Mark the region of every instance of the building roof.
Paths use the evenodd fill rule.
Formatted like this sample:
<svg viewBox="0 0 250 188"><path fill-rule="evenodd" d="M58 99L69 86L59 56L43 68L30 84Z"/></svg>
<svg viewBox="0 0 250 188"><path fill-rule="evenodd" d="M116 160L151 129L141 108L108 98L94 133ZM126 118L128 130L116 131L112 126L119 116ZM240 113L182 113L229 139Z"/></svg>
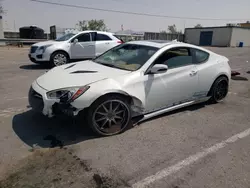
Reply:
<svg viewBox="0 0 250 188"><path fill-rule="evenodd" d="M246 29L250 29L250 28L246 27L234 26L220 26L216 27L208 27L194 28L185 28L185 30L199 29L210 29L223 28L235 28Z"/></svg>

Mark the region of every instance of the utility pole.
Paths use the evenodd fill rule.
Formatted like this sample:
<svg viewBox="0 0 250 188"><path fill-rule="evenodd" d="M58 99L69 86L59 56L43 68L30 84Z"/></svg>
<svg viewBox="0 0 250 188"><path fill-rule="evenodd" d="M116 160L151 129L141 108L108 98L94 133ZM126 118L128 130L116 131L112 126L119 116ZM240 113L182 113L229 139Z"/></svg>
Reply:
<svg viewBox="0 0 250 188"><path fill-rule="evenodd" d="M16 32L16 24L14 19L14 32Z"/></svg>

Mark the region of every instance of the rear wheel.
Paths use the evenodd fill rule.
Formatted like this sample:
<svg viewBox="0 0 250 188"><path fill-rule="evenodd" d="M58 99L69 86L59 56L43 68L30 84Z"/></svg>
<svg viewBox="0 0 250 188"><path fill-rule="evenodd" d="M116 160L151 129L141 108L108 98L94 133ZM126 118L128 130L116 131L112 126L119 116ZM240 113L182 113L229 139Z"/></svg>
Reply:
<svg viewBox="0 0 250 188"><path fill-rule="evenodd" d="M122 132L127 128L131 121L131 112L130 107L126 98L118 95L109 95L101 98L92 104L88 111L88 123L94 132L102 136L109 136L121 133Z"/></svg>
<svg viewBox="0 0 250 188"><path fill-rule="evenodd" d="M67 54L66 53L62 51L60 51L53 53L51 56L50 60L50 64L52 67L57 66L63 65L68 63L69 62L69 58Z"/></svg>
<svg viewBox="0 0 250 188"><path fill-rule="evenodd" d="M211 95L210 102L215 103L217 103L223 101L223 99L227 96L229 84L228 83L228 79L225 77L219 77L214 83L211 90Z"/></svg>

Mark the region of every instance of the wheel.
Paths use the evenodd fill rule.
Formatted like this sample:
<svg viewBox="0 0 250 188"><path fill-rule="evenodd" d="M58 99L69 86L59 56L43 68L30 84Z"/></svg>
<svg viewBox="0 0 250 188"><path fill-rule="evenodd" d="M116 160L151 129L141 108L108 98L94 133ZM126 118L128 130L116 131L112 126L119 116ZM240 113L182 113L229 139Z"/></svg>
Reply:
<svg viewBox="0 0 250 188"><path fill-rule="evenodd" d="M50 64L52 67L57 66L63 65L68 63L69 61L68 55L64 52L60 51L53 53L51 56L50 60Z"/></svg>
<svg viewBox="0 0 250 188"><path fill-rule="evenodd" d="M126 98L118 95L108 95L103 97L102 97L93 103L90 107L88 111L88 123L92 130L99 135L104 136L109 136L121 133L126 130L131 121L131 112L130 107Z"/></svg>
<svg viewBox="0 0 250 188"><path fill-rule="evenodd" d="M212 87L211 94L210 102L215 103L217 103L223 101L223 99L227 96L229 84L228 86L228 79L225 77L219 77L214 83Z"/></svg>

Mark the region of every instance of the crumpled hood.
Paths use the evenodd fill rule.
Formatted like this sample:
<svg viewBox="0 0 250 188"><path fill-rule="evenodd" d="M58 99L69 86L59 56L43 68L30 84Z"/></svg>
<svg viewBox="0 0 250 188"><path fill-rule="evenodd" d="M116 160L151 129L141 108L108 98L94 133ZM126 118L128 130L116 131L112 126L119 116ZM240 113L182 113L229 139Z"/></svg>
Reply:
<svg viewBox="0 0 250 188"><path fill-rule="evenodd" d="M48 40L50 41L45 41L36 43L31 46L35 46L42 47L40 46L51 45L59 43L57 42L59 41Z"/></svg>
<svg viewBox="0 0 250 188"><path fill-rule="evenodd" d="M80 61L82 62L73 63L61 66L56 67L52 69L46 73L36 79L37 83L43 88L49 91L68 87L81 86L87 85L92 83L98 81L108 78L114 78L118 76L130 73L130 71L123 70L109 67L90 61Z"/></svg>

